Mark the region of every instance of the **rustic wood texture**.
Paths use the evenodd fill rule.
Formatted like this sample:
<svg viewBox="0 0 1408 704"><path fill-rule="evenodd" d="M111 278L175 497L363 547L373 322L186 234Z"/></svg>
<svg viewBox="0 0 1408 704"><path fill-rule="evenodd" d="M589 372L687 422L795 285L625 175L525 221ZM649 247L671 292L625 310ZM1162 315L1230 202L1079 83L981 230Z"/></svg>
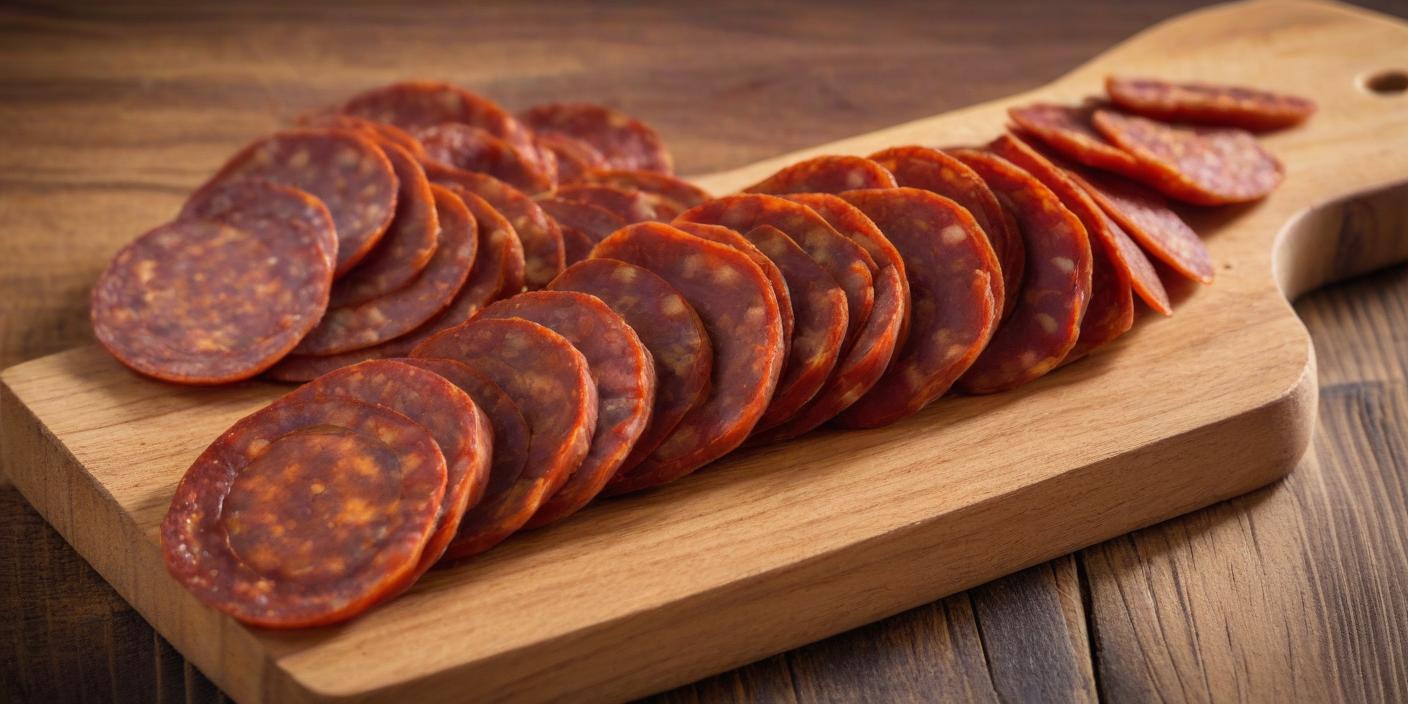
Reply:
<svg viewBox="0 0 1408 704"><path fill-rule="evenodd" d="M1383 393L1347 393L1344 407L1324 400L1315 457L1287 482L1260 493L1283 497L1264 535L1217 527L1245 521L1274 501L1244 499L1174 522L1114 542L673 694L682 698L927 698L935 692L978 698L1112 695L1196 699L1260 691L1278 681L1307 681L1303 694L1404 698L1402 568L1403 438L1403 348L1403 278L1376 278L1347 303L1318 313L1301 306L1314 333L1343 345L1343 359L1319 358L1323 382L1339 362L1347 376L1332 383L1386 385ZM227 54L210 59L189 35L212 30L220 16L190 9L157 23L151 11L70 12L10 7L3 11L6 146L0 270L4 277L4 365L86 339L83 292L108 252L151 218L122 208L154 191L171 202L235 144L279 117L257 114L267 104L307 104L299 94L340 95L350 87L305 80L292 66L349 63L371 79L388 70L350 52L299 51L298 42L350 35L386 48L423 52L463 15L438 22L409 19L382 33L391 11L364 10L327 20L295 7L235 14ZM795 24L784 9L756 24L649 8L550 12L541 33L504 33L543 11L525 7L485 11L455 41L471 43L483 33L481 63L455 73L516 105L553 97L607 95L661 125L688 171L729 165L1033 86L1172 8L1134 3L1060 10L931 12L822 7ZM158 638L130 638L123 623L142 624L10 491L4 507L4 612L24 615L1 626L5 693L19 700L148 698L208 694L210 684L192 674ZM272 42L290 53L287 69L254 81L231 69ZM134 138L154 134L208 145L210 164L162 163L163 142ZM699 30L740 50L739 60L722 67L710 53L684 50L686 35ZM200 106L237 104L240 96L260 105L198 130L188 123ZM1330 644L1297 657L1269 658L1290 633ZM629 31L634 20L661 28L644 42ZM1233 570L1244 590L1229 589L1211 569ZM694 109L702 79L715 112ZM1224 509L1232 512L1179 531L1172 527ZM1245 558L1270 540L1279 547L1255 563ZM1182 617L1190 639L1159 630ZM1277 589L1290 577L1303 586L1298 599ZM1288 616L1305 620L1303 628L1271 630ZM1081 573L1088 575L1090 609L1081 608ZM984 48L957 42L972 35L996 41ZM120 124L92 123L94 115L118 114ZM1316 461L1315 483L1297 484ZM1243 674L1233 656L1255 659ZM1178 585L1204 580L1196 595ZM904 37L902 42L874 42L875 35ZM572 34L575 45L543 40Z"/></svg>

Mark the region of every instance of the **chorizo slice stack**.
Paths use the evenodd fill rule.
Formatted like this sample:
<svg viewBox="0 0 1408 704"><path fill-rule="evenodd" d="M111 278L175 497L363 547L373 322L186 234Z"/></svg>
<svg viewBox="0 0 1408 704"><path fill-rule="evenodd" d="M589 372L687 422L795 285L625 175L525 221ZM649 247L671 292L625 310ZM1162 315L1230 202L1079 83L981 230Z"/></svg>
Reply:
<svg viewBox="0 0 1408 704"><path fill-rule="evenodd" d="M202 602L244 622L268 628L310 627L340 622L401 591L418 576L424 551L438 525L446 484L446 461L427 428L390 409L343 398L276 403L236 423L202 453L181 479L159 532L167 570Z"/></svg>
<svg viewBox="0 0 1408 704"><path fill-rule="evenodd" d="M350 366L323 376L285 396L278 403L308 402L333 398L359 401L387 408L419 423L429 432L443 455L446 474L444 496L438 511L435 528L423 550L418 571L422 573L439 560L456 534L465 511L479 502L487 484L493 447L493 436L488 421L468 394L433 371L391 360L376 360Z"/></svg>
<svg viewBox="0 0 1408 704"><path fill-rule="evenodd" d="M338 240L336 276L346 273L371 251L388 227L395 212L398 182L390 161L375 143L355 131L322 129L285 131L257 140L230 159L192 198L203 198L205 192L232 180L253 179L272 181L304 190L321 200L333 219Z"/></svg>
<svg viewBox="0 0 1408 704"><path fill-rule="evenodd" d="M639 438L648 421L655 393L656 378L649 354L637 335L624 319L594 295L567 291L542 291L524 293L492 304L477 315L475 320L510 318L526 320L539 324L561 335L583 354L595 381L600 406L589 452L565 484L543 503L527 527L538 527L560 520L582 508L598 494L615 474Z"/></svg>
<svg viewBox="0 0 1408 704"><path fill-rule="evenodd" d="M738 447L758 423L772 396L782 366L780 313L772 289L761 270L745 254L658 223L640 223L625 227L597 245L592 257L622 260L652 271L675 287L696 311L709 334L714 352L711 386L705 398L689 412L648 458L628 472L619 473L606 492L616 494L655 486L682 477Z"/></svg>
<svg viewBox="0 0 1408 704"><path fill-rule="evenodd" d="M687 413L699 403L709 389L714 356L710 338L696 311L672 285L651 271L620 260L601 258L583 261L570 267L550 284L549 290L574 291L592 295L605 303L633 329L649 353L655 370L656 389L648 424L617 471L623 475L642 462L667 438Z"/></svg>
<svg viewBox="0 0 1408 704"><path fill-rule="evenodd" d="M530 427L529 456L522 473L501 493L488 495L462 519L459 535L446 552L446 559L458 559L487 550L513 534L530 520L545 500L565 484L587 456L598 415L597 387L583 354L562 336L534 322L514 318L474 320L430 337L411 352L413 357L449 359L465 363L500 387L518 407Z"/></svg>

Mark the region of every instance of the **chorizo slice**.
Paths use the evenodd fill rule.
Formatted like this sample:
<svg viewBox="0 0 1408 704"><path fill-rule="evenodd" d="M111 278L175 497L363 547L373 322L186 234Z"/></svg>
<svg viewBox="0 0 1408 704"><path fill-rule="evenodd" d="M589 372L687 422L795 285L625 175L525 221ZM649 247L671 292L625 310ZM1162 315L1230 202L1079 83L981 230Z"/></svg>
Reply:
<svg viewBox="0 0 1408 704"><path fill-rule="evenodd" d="M410 332L447 308L453 301L468 277L477 253L477 223L471 219L459 223L442 224L438 244L430 263L410 285L366 302L329 309L317 326L303 338L294 352L306 355L331 355L374 346ZM451 208L459 199L453 193L436 185L433 189L436 209ZM452 230L451 224L464 225Z"/></svg>
<svg viewBox="0 0 1408 704"><path fill-rule="evenodd" d="M446 470L445 488L435 527L421 555L418 572L423 573L439 560L455 535L466 510L480 502L487 485L493 448L492 431L485 416L466 392L432 370L394 360L374 360L339 369L300 387L281 399L278 403L310 402L332 398L358 401L388 408L424 426L439 447L444 459Z"/></svg>
<svg viewBox="0 0 1408 704"><path fill-rule="evenodd" d="M481 198L470 193L457 192L458 201L442 200L440 211L443 227L453 229L468 227L470 222L477 223L477 254L468 278L448 307L430 320L406 334L374 346L333 355L289 355L269 370L266 376L274 381L305 382L339 368L367 360L405 356L417 344L436 333L463 323L489 302L522 290L523 258L519 243L508 222Z"/></svg>
<svg viewBox="0 0 1408 704"><path fill-rule="evenodd" d="M777 196L761 194L739 194L718 198L684 212L676 220L721 225L743 233L760 225L771 225L788 235L819 264L829 272L845 291L848 305L848 326L845 347L849 348L868 316L873 303L873 273L877 267L865 250L840 234L822 217L808 207Z"/></svg>
<svg viewBox="0 0 1408 704"><path fill-rule="evenodd" d="M571 200L556 198L545 198L538 201L539 206L553 219L564 234L564 242L570 245L565 256L568 265L586 258L595 244L627 224L622 217L597 205Z"/></svg>
<svg viewBox="0 0 1408 704"><path fill-rule="evenodd" d="M1001 201L1014 213L1024 238L1027 261L1025 277L1016 307L995 333L990 343L959 381L960 388L971 393L988 393L1012 389L1042 376L1063 362L1075 344L1090 297L1092 256L1088 234L1078 218L1062 204L1058 196L1029 173L998 156L983 151L963 149L951 152L981 175Z"/></svg>
<svg viewBox="0 0 1408 704"><path fill-rule="evenodd" d="M904 258L912 295L910 333L903 346L897 349L882 376L865 392L859 386L845 395L863 393L835 418L844 427L879 427L914 414L942 395L978 356L991 337L1000 312L993 288L1001 275L995 252L970 212L953 201L926 190L902 187L847 192L841 196L861 210L880 228Z"/></svg>
<svg viewBox="0 0 1408 704"><path fill-rule="evenodd" d="M710 339L699 316L678 290L659 276L636 265L613 259L589 259L572 265L549 285L549 290L576 291L597 297L624 319L636 333L650 354L655 370L656 390L649 422L616 472L624 475L638 465L668 437L688 411L697 405L708 389L714 357Z"/></svg>
<svg viewBox="0 0 1408 704"><path fill-rule="evenodd" d="M460 123L479 128L506 142L526 158L533 160L537 157L532 132L495 102L460 87L437 81L405 81L371 89L355 96L341 106L339 112L393 125L409 133L447 123Z"/></svg>
<svg viewBox="0 0 1408 704"><path fill-rule="evenodd" d="M1215 205L1250 202L1264 198L1284 180L1284 168L1279 161L1262 147L1251 133L1237 128L1219 128L1173 125L1115 111L1095 110L1092 121L1096 129L1109 140L1131 154L1145 169L1145 177L1140 180L1169 196L1187 202L1202 205Z"/></svg>
<svg viewBox="0 0 1408 704"><path fill-rule="evenodd" d="M995 295L1001 306L1003 318L1009 314L1016 301L1016 293L1024 276L1025 256L1020 234L1010 223L1010 215L1006 214L991 190L978 174L959 160L940 150L916 146L890 148L870 156L892 172L900 185L928 190L951 199L968 210L988 237L998 257L1002 270L1001 284Z"/></svg>
<svg viewBox="0 0 1408 704"><path fill-rule="evenodd" d="M1197 123L1235 127L1256 131L1274 130L1298 125L1313 115L1317 108L1314 102L1306 98L1245 87L1194 82L1177 83L1158 79L1108 76L1105 85L1110 100L1121 109L1146 117L1175 123Z"/></svg>
<svg viewBox="0 0 1408 704"><path fill-rule="evenodd" d="M1137 180L1145 178L1144 169L1132 155L1110 142L1091 123L1099 103L1088 103L1078 107L1040 103L1027 106L1008 109L1008 114L1020 134L1032 136L1062 156L1083 165L1115 172Z"/></svg>
<svg viewBox="0 0 1408 704"><path fill-rule="evenodd" d="M396 126L386 123L331 111L325 111L301 116L297 120L297 126L309 128L331 128L358 131L374 141L380 146L384 147L388 144L401 148L418 160L424 157L424 149L418 140L409 133Z"/></svg>
<svg viewBox="0 0 1408 704"><path fill-rule="evenodd" d="M783 333L782 344L782 357L784 361L788 359L795 326L794 310L788 285L778 265L770 259L743 235L727 227L690 222L680 221L672 224L675 228L702 238L725 245L744 253L762 270L772 289L778 304Z"/></svg>
<svg viewBox="0 0 1408 704"><path fill-rule="evenodd" d="M482 538L468 527L480 521L475 512L487 512L500 498L512 492L519 479L524 475L529 456L531 433L527 421L515 402L493 381L465 363L448 359L422 358L402 358L397 361L434 372L457 386L470 396L489 422L492 430L492 456L487 486L480 503L469 508L466 516L477 516L467 522L462 517L459 531L446 550L448 556L460 555L474 548L474 543Z"/></svg>
<svg viewBox="0 0 1408 704"><path fill-rule="evenodd" d="M631 190L610 186L582 184L562 186L555 191L554 196L559 199L586 203L603 208L619 216L627 223L650 221L667 221L679 214L659 197L639 190ZM663 212L660 207L665 206Z"/></svg>
<svg viewBox="0 0 1408 704"><path fill-rule="evenodd" d="M375 143L354 131L322 129L282 131L260 139L241 150L193 195L193 199L202 199L206 192L232 180L259 179L300 188L321 200L332 217L338 239L336 276L346 273L371 251L388 227L395 212L398 184L391 162Z"/></svg>
<svg viewBox="0 0 1408 704"><path fill-rule="evenodd" d="M149 231L121 249L98 278L92 294L90 316L97 340L116 358L134 371L166 381L191 384L217 384L247 379L267 369L294 348L315 326L327 307L333 269L315 232L289 227L267 235L211 220L181 220Z"/></svg>
<svg viewBox="0 0 1408 704"><path fill-rule="evenodd" d="M1079 218L1094 242L1099 243L1099 247L1092 245L1097 267L1092 276L1098 275L1101 258L1121 270L1105 280L1111 283L1127 279L1136 293L1153 309L1167 316L1173 311L1167 293L1150 260L1128 234L1103 211L1086 190L1077 183L1069 172L1018 137L1008 134L994 141L987 148L1033 175L1056 194L1063 204Z"/></svg>
<svg viewBox="0 0 1408 704"><path fill-rule="evenodd" d="M535 135L535 143L539 150L552 153L557 163L557 175L559 183L573 183L579 181L585 174L594 169L607 167L606 159L596 148L578 139L557 133L540 133Z"/></svg>
<svg viewBox="0 0 1408 704"><path fill-rule="evenodd" d="M763 180L742 190L746 193L761 193L779 195L794 193L825 193L834 194L849 190L893 187L897 185L895 178L886 168L868 158L848 155L823 155L789 165Z"/></svg>
<svg viewBox="0 0 1408 704"><path fill-rule="evenodd" d="M764 443L794 438L809 432L834 418L869 391L881 379L904 340L900 332L905 321L904 312L910 309L909 290L899 269L886 265L875 279L876 298L872 313L856 342L821 391L791 418L758 437Z"/></svg>
<svg viewBox="0 0 1408 704"><path fill-rule="evenodd" d="M583 183L605 185L637 190L658 195L676 206L681 210L699 205L713 197L706 191L684 180L674 176L651 171L620 169L597 169L586 173L579 181Z"/></svg>
<svg viewBox="0 0 1408 704"><path fill-rule="evenodd" d="M782 364L780 314L770 286L759 267L740 252L659 223L640 223L624 227L597 245L592 258L611 258L635 264L655 273L675 287L699 315L711 339L714 358L711 374L711 387L706 397L689 411L664 442L631 472L619 473L606 490L614 495L654 486L682 477L738 447L755 427L773 395Z"/></svg>
<svg viewBox="0 0 1408 704"><path fill-rule="evenodd" d="M1069 174L1119 226L1123 228L1146 252L1169 266L1183 277L1203 283L1211 283L1215 274L1210 254L1200 237L1170 206L1163 196L1134 182L1091 170L1070 170Z"/></svg>
<svg viewBox="0 0 1408 704"><path fill-rule="evenodd" d="M399 183L395 214L388 230L368 256L335 283L330 306L341 307L366 302L408 285L427 267L437 247L440 227L433 193L424 171L409 152L392 144L381 144L381 148L392 165Z"/></svg>
<svg viewBox="0 0 1408 704"><path fill-rule="evenodd" d="M461 123L445 123L420 130L416 134L424 148L427 159L453 168L490 175L528 194L535 194L550 190L555 183L536 162L486 130Z"/></svg>
<svg viewBox="0 0 1408 704"><path fill-rule="evenodd" d="M342 398L275 404L242 419L206 448L182 477L159 531L164 560L170 574L204 603L247 624L269 628L311 627L341 622L402 591L417 577L423 551L436 526L445 491L447 465L434 439L424 427L391 409Z"/></svg>
<svg viewBox="0 0 1408 704"><path fill-rule="evenodd" d="M461 521L460 533L445 558L458 559L488 550L520 529L567 480L587 456L598 413L597 389L584 355L560 335L540 325L521 319L482 319L439 332L413 349L412 357L452 359L467 364L501 388L519 408L530 428L529 453L524 469L505 492L483 501Z"/></svg>
<svg viewBox="0 0 1408 704"><path fill-rule="evenodd" d="M557 133L585 142L599 151L611 167L621 169L637 169L668 174L674 173L672 160L662 141L654 130L639 120L614 110L598 105L583 103L552 103L532 107L518 115L523 122L538 133Z"/></svg>
<svg viewBox="0 0 1408 704"><path fill-rule="evenodd" d="M654 399L656 380L650 356L638 336L622 317L593 295L570 291L541 291L525 293L491 304L476 316L476 320L510 318L529 320L560 334L582 353L596 383L600 408L589 452L581 464L566 482L546 500L525 527L533 528L547 525L575 513L596 497L618 470L645 429Z"/></svg>
<svg viewBox="0 0 1408 704"><path fill-rule="evenodd" d="M336 267L337 235L331 215L321 201L302 189L261 180L234 180L204 191L186 201L177 220L218 220L265 237L272 237L291 229L312 233L331 266Z"/></svg>
<svg viewBox="0 0 1408 704"><path fill-rule="evenodd" d="M530 198L511 186L490 176L430 164L425 167L432 182L448 186L452 185L484 199L508 220L520 241L525 263L524 279L529 290L543 287L565 267L563 236L554 220L550 217Z"/></svg>

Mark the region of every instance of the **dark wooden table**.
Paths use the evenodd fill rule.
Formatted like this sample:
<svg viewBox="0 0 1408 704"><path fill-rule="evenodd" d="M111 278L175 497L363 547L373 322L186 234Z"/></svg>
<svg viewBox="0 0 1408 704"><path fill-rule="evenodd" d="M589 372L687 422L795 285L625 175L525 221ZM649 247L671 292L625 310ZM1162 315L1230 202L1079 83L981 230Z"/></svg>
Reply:
<svg viewBox="0 0 1408 704"><path fill-rule="evenodd" d="M10 2L0 12L0 367L87 342L87 288L116 246L164 214L134 213L124 205L137 191L167 194L172 204L242 142L304 108L407 74L457 79L515 108L548 99L592 99L618 106L657 125L686 173L718 169L1037 86L1143 27L1191 7L1187 1L1074 3L813 4L553 5L311 7L297 1L235 7L63 6ZM1287 480L1247 496L1096 546L883 621L662 695L662 700L875 701L906 700L1408 700L1408 271L1401 267L1307 296L1296 306L1316 340L1321 386L1320 426L1308 457ZM211 701L221 694L144 623L9 486L0 487L0 701ZM177 141L208 146L209 163L167 163L162 146ZM229 120L193 125L189 110L228 107ZM451 43L474 60L449 66L443 48ZM1380 0L1381 9L1408 16L1403 0ZM1375 213L1350 207L1346 227ZM251 57L264 59L259 73L244 69Z"/></svg>

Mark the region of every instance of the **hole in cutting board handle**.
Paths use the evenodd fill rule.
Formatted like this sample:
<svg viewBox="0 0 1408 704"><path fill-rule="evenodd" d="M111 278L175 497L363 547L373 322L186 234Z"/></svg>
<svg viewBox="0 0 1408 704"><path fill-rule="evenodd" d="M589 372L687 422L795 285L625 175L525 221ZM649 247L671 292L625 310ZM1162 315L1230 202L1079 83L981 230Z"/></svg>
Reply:
<svg viewBox="0 0 1408 704"><path fill-rule="evenodd" d="M1408 71L1400 69L1388 69L1375 72L1362 77L1360 81L1362 88L1368 92L1382 96L1392 96L1401 94L1408 90Z"/></svg>

